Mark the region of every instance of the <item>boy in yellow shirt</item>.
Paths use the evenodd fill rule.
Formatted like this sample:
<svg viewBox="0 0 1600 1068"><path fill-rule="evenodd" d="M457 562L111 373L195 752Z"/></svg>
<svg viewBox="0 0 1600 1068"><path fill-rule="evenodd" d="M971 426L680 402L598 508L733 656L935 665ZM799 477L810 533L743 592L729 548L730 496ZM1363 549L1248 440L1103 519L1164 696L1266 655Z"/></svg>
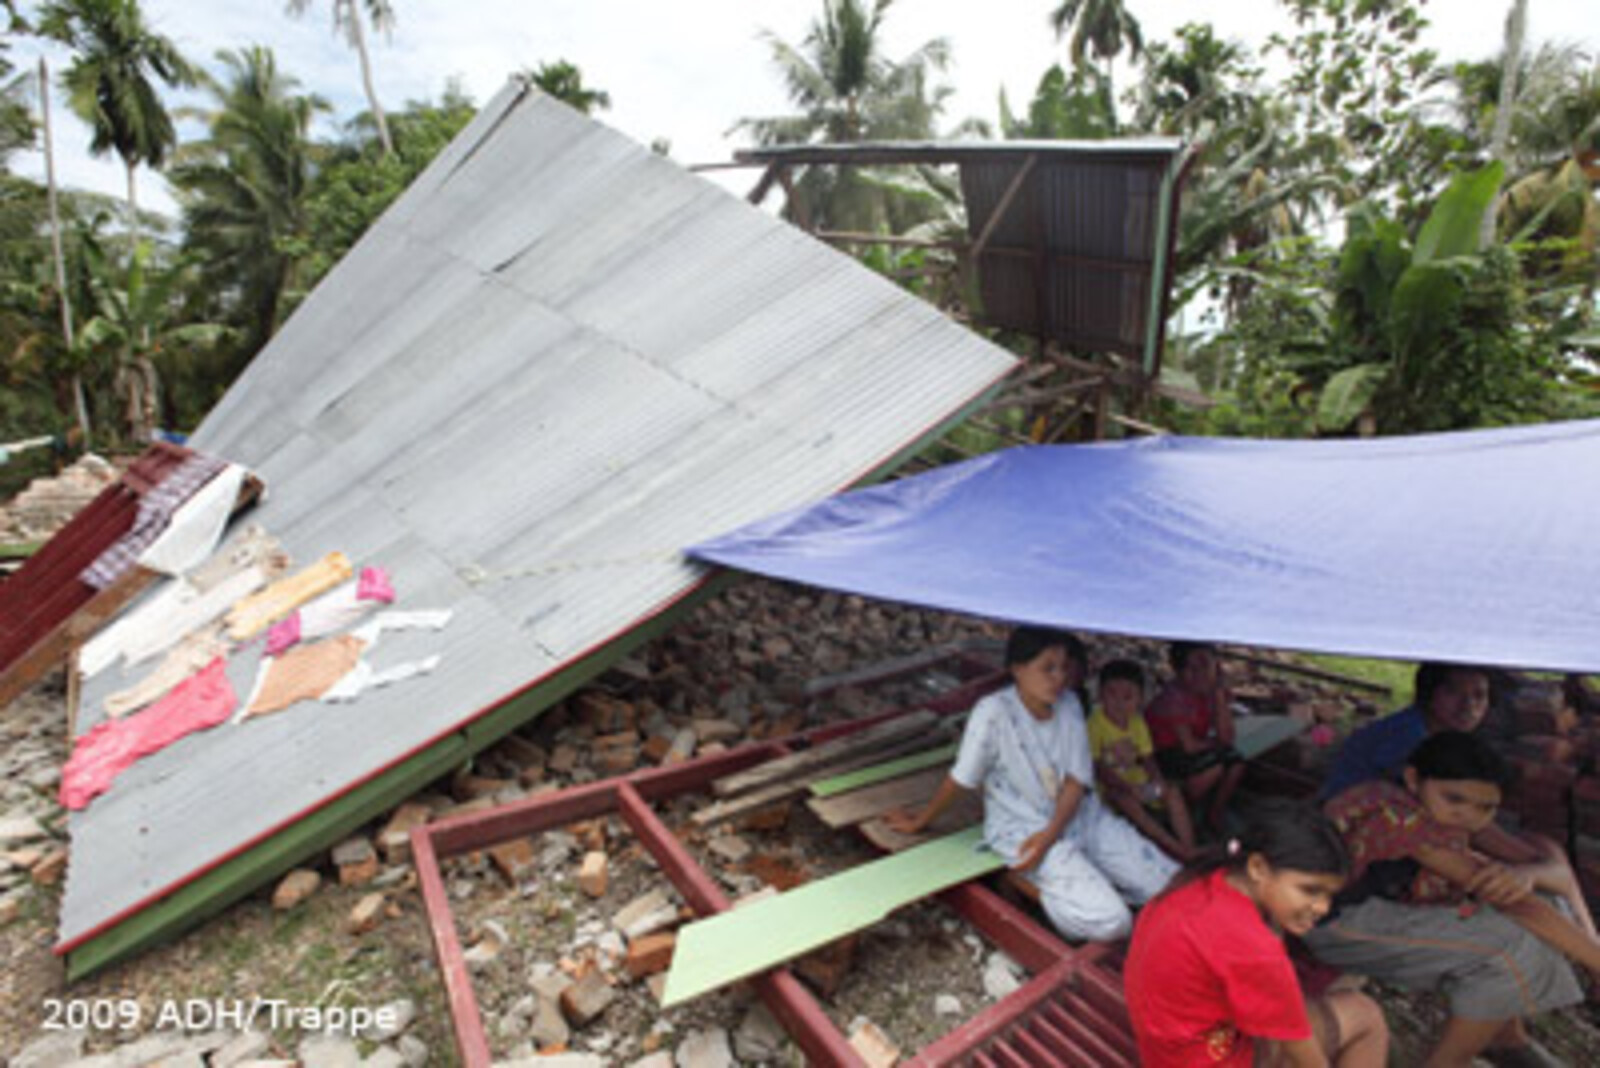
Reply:
<svg viewBox="0 0 1600 1068"><path fill-rule="evenodd" d="M1087 729L1098 785L1106 802L1174 858L1187 861L1195 851L1194 829L1182 791L1169 788L1154 760L1152 736L1140 711L1144 696L1144 674L1142 668L1130 659L1107 662L1099 674L1099 708L1088 718Z"/></svg>

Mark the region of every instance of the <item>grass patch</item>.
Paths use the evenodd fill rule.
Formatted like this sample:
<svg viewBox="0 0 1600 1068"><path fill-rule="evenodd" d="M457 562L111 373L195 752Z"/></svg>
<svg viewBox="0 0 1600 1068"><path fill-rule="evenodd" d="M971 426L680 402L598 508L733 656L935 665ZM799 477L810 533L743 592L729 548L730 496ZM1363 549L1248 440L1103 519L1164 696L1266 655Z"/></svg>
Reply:
<svg viewBox="0 0 1600 1068"><path fill-rule="evenodd" d="M1312 665L1388 688L1391 698L1396 702L1408 701L1411 697L1416 667L1412 662L1381 659L1346 657L1315 653L1296 653L1299 658Z"/></svg>

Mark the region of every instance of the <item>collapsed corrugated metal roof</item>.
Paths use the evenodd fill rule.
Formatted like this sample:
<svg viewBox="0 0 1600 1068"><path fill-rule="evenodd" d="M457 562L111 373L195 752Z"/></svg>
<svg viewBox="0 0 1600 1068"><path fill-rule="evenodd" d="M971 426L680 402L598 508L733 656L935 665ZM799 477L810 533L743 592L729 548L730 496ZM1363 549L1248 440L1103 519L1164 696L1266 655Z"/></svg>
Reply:
<svg viewBox="0 0 1600 1068"><path fill-rule="evenodd" d="M192 735L141 761L72 821L73 858L61 910L60 941L81 973L227 901L367 818L541 708L538 685L567 675L695 589L705 574L679 548L779 509L816 499L881 469L943 425L1011 368L1013 359L860 265L549 98L514 83L497 96L317 289L198 430L195 446L252 468L269 487L255 518L303 565L333 550L389 568L404 608L453 608L445 630L385 637L384 659L443 656L435 672L336 706L316 702ZM107 692L130 681L109 670L85 688L84 728L94 726ZM248 690L260 652L247 646L227 667L238 691Z"/></svg>

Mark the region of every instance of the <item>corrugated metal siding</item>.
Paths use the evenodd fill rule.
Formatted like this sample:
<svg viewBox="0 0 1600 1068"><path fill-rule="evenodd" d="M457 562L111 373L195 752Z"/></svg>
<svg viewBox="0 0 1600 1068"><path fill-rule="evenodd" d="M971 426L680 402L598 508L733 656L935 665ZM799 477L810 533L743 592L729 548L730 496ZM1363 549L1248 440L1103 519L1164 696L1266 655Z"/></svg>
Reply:
<svg viewBox="0 0 1600 1068"><path fill-rule="evenodd" d="M769 513L816 499L857 479L963 405L1013 365L1011 357L840 254L559 104L506 90L312 295L198 431L197 447L251 466L269 487L254 516L303 563L334 549L392 569L402 608L455 607L457 616L443 633L388 637L373 658L380 667L439 651L440 671L342 706L301 705L275 716L190 737L142 762L72 822L73 858L62 908L61 939L70 944L460 725L535 679L633 627L699 579L678 549ZM85 730L105 694L130 682L109 672L86 690ZM253 654L241 654L229 672L242 691L254 673Z"/></svg>
<svg viewBox="0 0 1600 1068"><path fill-rule="evenodd" d="M1088 349L1141 355L1144 348L1162 180L1170 158L1111 161L1054 158L1041 153L1025 185L993 233L979 264L984 317L988 322ZM976 239L1002 199L1021 165L1018 161L962 163L961 176L970 229Z"/></svg>
<svg viewBox="0 0 1600 1068"><path fill-rule="evenodd" d="M0 675L93 598L97 591L78 579L82 572L133 526L141 495L158 484L191 454L186 448L159 442L139 457L117 481L107 486L0 587Z"/></svg>

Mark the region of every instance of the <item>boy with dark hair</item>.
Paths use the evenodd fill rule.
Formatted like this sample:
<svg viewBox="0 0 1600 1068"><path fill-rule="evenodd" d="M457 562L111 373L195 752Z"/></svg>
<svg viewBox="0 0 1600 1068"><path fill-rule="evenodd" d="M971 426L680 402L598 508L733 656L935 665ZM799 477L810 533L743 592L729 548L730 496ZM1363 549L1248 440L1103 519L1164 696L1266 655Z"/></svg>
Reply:
<svg viewBox="0 0 1600 1068"><path fill-rule="evenodd" d="M1087 728L1097 781L1107 802L1166 852L1182 861L1191 858L1196 843L1187 805L1180 791L1171 788L1156 765L1151 734L1140 711L1144 696L1144 673L1139 664L1122 658L1103 665L1098 678L1099 708L1089 717Z"/></svg>
<svg viewBox="0 0 1600 1068"><path fill-rule="evenodd" d="M1352 860L1351 881L1336 899L1333 913L1304 939L1316 955L1329 964L1409 989L1436 990L1448 999L1451 1014L1428 1065L1467 1064L1480 1054L1499 1064L1557 1064L1525 1034L1523 1017L1580 1002L1582 995L1567 959L1600 970L1600 942L1535 890L1547 889L1511 868L1483 858L1471 849L1470 839L1492 821L1510 777L1505 761L1482 739L1461 731L1440 731L1414 749L1400 785L1377 778L1350 788L1326 804L1327 814L1343 838Z"/></svg>
<svg viewBox="0 0 1600 1068"><path fill-rule="evenodd" d="M1184 796L1197 807L1204 804L1206 821L1217 833L1223 830L1224 812L1246 769L1239 753L1233 748L1234 734L1230 692L1221 678L1214 647L1204 643L1174 642L1169 648L1169 658L1175 677L1144 712L1155 748L1155 759L1166 779L1181 785Z"/></svg>

